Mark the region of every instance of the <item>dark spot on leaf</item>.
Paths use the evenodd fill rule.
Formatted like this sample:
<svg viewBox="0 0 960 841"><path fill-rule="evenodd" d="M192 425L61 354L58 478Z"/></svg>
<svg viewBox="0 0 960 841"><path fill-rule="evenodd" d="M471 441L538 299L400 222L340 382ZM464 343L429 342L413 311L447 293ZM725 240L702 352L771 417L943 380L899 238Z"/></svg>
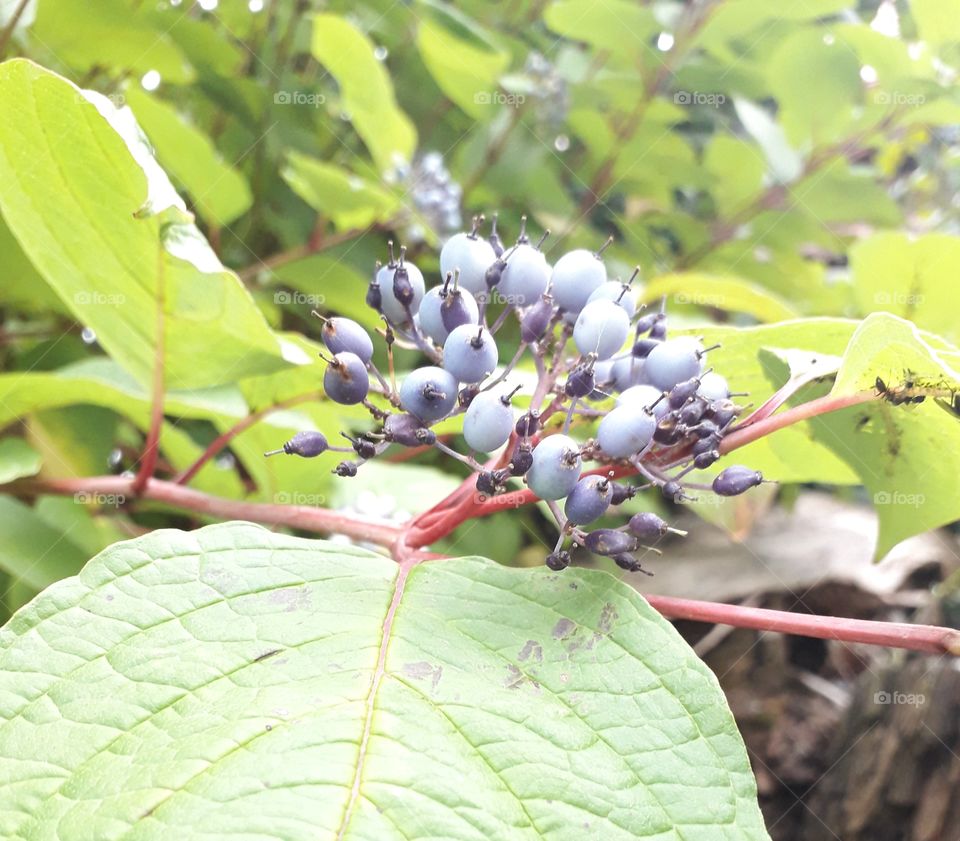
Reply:
<svg viewBox="0 0 960 841"><path fill-rule="evenodd" d="M424 661L413 663L407 663L402 666L401 670L403 674L415 680L423 680L430 679L431 683L431 688L435 690L442 676L443 671L442 666L432 664Z"/></svg>
<svg viewBox="0 0 960 841"><path fill-rule="evenodd" d="M554 639L564 639L570 636L576 627L574 622L567 618L561 618L553 628L552 635Z"/></svg>
<svg viewBox="0 0 960 841"><path fill-rule="evenodd" d="M537 642L533 640L527 640L518 655L518 659L522 662L527 660L532 657L537 662L542 662L543 658L542 653L542 646Z"/></svg>
<svg viewBox="0 0 960 841"><path fill-rule="evenodd" d="M255 658L254 662L261 662L269 658L274 656L282 651L281 647L275 649L269 650L261 654Z"/></svg>
<svg viewBox="0 0 960 841"><path fill-rule="evenodd" d="M607 602L602 608L598 624L598 631L602 634L607 635L611 630L614 622L619 616L613 604Z"/></svg>
<svg viewBox="0 0 960 841"><path fill-rule="evenodd" d="M530 684L538 693L540 689L540 685L538 681L526 675L515 665L509 664L507 668L507 678L505 679L504 686L509 689L518 689L526 683Z"/></svg>

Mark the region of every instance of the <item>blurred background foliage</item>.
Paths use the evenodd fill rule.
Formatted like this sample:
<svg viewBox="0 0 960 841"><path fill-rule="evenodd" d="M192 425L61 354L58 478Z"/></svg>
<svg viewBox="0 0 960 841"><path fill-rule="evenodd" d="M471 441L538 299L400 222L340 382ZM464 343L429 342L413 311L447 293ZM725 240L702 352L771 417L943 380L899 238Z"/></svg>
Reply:
<svg viewBox="0 0 960 841"><path fill-rule="evenodd" d="M514 238L524 213L537 233L549 228L548 257L615 236L608 264L624 278L639 263L645 301L666 297L675 324L754 328L719 357L726 376L760 402L773 389L760 349L768 345L843 355L857 320L880 310L902 317L950 342L960 339L954 292L960 265L958 230L960 16L951 0L892 2L721 0L637 3L626 0L331 2L316 0L0 0L2 57L23 56L106 98L100 109L132 113L216 257L188 223L132 218L144 195L141 173L125 169L101 133L70 120L83 105L60 88L35 103L41 118L60 131L47 161L24 96L4 100L6 152L0 163L21 176L24 195L6 198L1 226L0 422L10 435L0 445L2 481L134 471L149 420L155 289L137 283L152 271L156 239L195 258L194 268L170 261L176 299L168 299L168 372L160 476L170 478L189 467L215 438L255 412L281 407L247 429L192 479L191 487L226 497L346 507L388 517L425 507L457 485L459 472L431 456L405 465L370 465L354 483L332 481L333 456L311 461L261 458L301 428L335 432L366 415L308 398L320 385L312 308L349 315L375 330L379 323L362 302L366 280L390 236L404 243L426 274L438 280L437 244L476 213L497 214L504 239ZM116 539L160 526L188 526L199 521L159 506L105 498L64 499L20 493L0 497L0 558L8 611ZM747 460L787 481L851 485L870 482L810 430L758 445ZM497 516L494 527L465 526L445 548L539 564L538 512ZM887 532L881 546L954 517L944 504L924 521ZM742 532L745 512L711 506L703 516ZM67 159L76 184L28 179L32 167L51 173ZM869 345L878 353L900 321L876 321ZM3 81L21 95L33 84L19 68ZM813 317L831 317L768 329L765 324Z"/></svg>

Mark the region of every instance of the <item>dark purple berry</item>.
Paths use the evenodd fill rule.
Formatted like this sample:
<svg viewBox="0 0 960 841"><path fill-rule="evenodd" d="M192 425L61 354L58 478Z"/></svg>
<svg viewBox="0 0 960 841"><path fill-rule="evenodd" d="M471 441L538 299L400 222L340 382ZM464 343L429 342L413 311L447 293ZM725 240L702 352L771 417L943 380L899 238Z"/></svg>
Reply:
<svg viewBox="0 0 960 841"><path fill-rule="evenodd" d="M521 322L521 340L528 344L540 340L546 333L554 314L554 304L552 298L545 294L526 311Z"/></svg>
<svg viewBox="0 0 960 841"><path fill-rule="evenodd" d="M341 431L341 435L349 441L354 450L361 459L368 460L375 457L377 453L376 444L364 438L355 438Z"/></svg>
<svg viewBox="0 0 960 841"><path fill-rule="evenodd" d="M579 367L568 376L564 389L567 396L574 398L581 398L586 396L593 392L595 385L595 378L593 366L588 364Z"/></svg>
<svg viewBox="0 0 960 841"><path fill-rule="evenodd" d="M326 438L322 433L315 431L304 431L298 433L283 445L281 449L268 452L263 455L270 456L282 453L290 455L294 454L306 458L311 458L321 454L327 450L329 446Z"/></svg>
<svg viewBox="0 0 960 841"><path fill-rule="evenodd" d="M682 485L678 480L670 480L662 485L660 489L662 496L666 499L672 502L677 503L687 498Z"/></svg>
<svg viewBox="0 0 960 841"><path fill-rule="evenodd" d="M667 523L657 515L652 512L641 512L632 516L628 524L629 531L642 541L655 541L665 536L670 529Z"/></svg>
<svg viewBox="0 0 960 841"><path fill-rule="evenodd" d="M536 434L539 430L540 426L539 413L535 411L531 411L526 413L519 418L515 427L518 435L525 438Z"/></svg>
<svg viewBox="0 0 960 841"><path fill-rule="evenodd" d="M613 556L613 559L617 565L620 568L630 572L639 572L643 571L640 562L628 553L620 553Z"/></svg>
<svg viewBox="0 0 960 841"><path fill-rule="evenodd" d="M762 483L763 477L761 473L741 465L734 465L724 469L714 480L711 486L716 494L723 496L735 496L743 493L749 489Z"/></svg>
<svg viewBox="0 0 960 841"><path fill-rule="evenodd" d="M695 441L691 449L693 455L699 455L713 451L719 446L720 440L720 436L709 436Z"/></svg>
<svg viewBox="0 0 960 841"><path fill-rule="evenodd" d="M474 399L480 392L480 384L471 384L463 387L458 394L458 405L462 408L466 409L471 405Z"/></svg>
<svg viewBox="0 0 960 841"><path fill-rule="evenodd" d="M678 409L687 404L688 400L695 395L700 384L700 379L695 377L677 384L670 390L668 398L671 409Z"/></svg>
<svg viewBox="0 0 960 841"><path fill-rule="evenodd" d="M654 440L658 443L669 445L678 442L684 435L686 431L684 427L679 424L674 415L665 415L658 423L653 435Z"/></svg>
<svg viewBox="0 0 960 841"><path fill-rule="evenodd" d="M487 268L485 275L485 282L488 288L492 289L499 285L502 278L503 271L505 270L507 264L500 256L498 259Z"/></svg>
<svg viewBox="0 0 960 841"><path fill-rule="evenodd" d="M485 497L491 497L496 495L503 490L503 475L497 471L483 471L477 474L476 487L478 492Z"/></svg>
<svg viewBox="0 0 960 841"><path fill-rule="evenodd" d="M719 459L721 454L718 450L715 449L696 454L693 460L694 466L698 469L705 469L711 466Z"/></svg>
<svg viewBox="0 0 960 841"><path fill-rule="evenodd" d="M650 330L656 322L659 317L659 313L649 313L637 319L635 327L635 332L638 337L650 331Z"/></svg>
<svg viewBox="0 0 960 841"><path fill-rule="evenodd" d="M335 469L336 475L342 477L356 477L358 470L358 466L356 462L350 461L342 461Z"/></svg>
<svg viewBox="0 0 960 841"><path fill-rule="evenodd" d="M565 550L561 550L550 554L546 558L546 564L548 568L554 571L561 571L567 568L571 562L571 557L569 552Z"/></svg>
<svg viewBox="0 0 960 841"><path fill-rule="evenodd" d="M516 477L523 476L529 471L533 463L532 447L528 443L520 442L517 445L511 457L509 467L511 475Z"/></svg>
<svg viewBox="0 0 960 841"><path fill-rule="evenodd" d="M383 433L386 440L402 446L411 447L422 446L417 433L424 427L422 421L410 414L402 413L389 415L384 422Z"/></svg>
<svg viewBox="0 0 960 841"><path fill-rule="evenodd" d="M714 421L707 420L703 420L690 430L695 433L697 437L703 439L720 436L720 429Z"/></svg>
<svg viewBox="0 0 960 841"><path fill-rule="evenodd" d="M585 525L593 522L603 516L610 504L612 494L609 479L596 475L582 477L566 499L564 511L568 521L575 525Z"/></svg>
<svg viewBox="0 0 960 841"><path fill-rule="evenodd" d="M415 292L405 265L401 262L395 270L393 278L393 293L394 297L399 304L404 307L409 307L413 304L415 297Z"/></svg>
<svg viewBox="0 0 960 841"><path fill-rule="evenodd" d="M699 398L694 398L689 402L677 411L677 417L679 422L685 426L691 426L698 423L703 416L706 406L705 402Z"/></svg>
<svg viewBox="0 0 960 841"><path fill-rule="evenodd" d="M620 483L611 483L612 494L611 499L611 505L620 505L635 496L637 492L637 488L631 485Z"/></svg>
<svg viewBox="0 0 960 841"><path fill-rule="evenodd" d="M344 405L352 405L360 403L366 398L369 390L369 381L367 369L361 358L351 352L342 352L337 354L328 363L323 380L324 390L328 397L335 402Z"/></svg>
<svg viewBox="0 0 960 841"><path fill-rule="evenodd" d="M378 281L374 278L369 284L366 295L366 304L377 312L382 312L382 292Z"/></svg>
<svg viewBox="0 0 960 841"><path fill-rule="evenodd" d="M662 314L658 314L649 332L649 337L660 342L666 340L667 336L667 332L666 317Z"/></svg>
<svg viewBox="0 0 960 841"><path fill-rule="evenodd" d="M597 529L587 534L584 540L585 547L596 555L611 556L634 551L638 548L638 542L636 538L627 533L611 529Z"/></svg>
<svg viewBox="0 0 960 841"><path fill-rule="evenodd" d="M660 342L656 340L647 338L640 338L634 344L632 350L632 355L636 358L645 359L650 353Z"/></svg>

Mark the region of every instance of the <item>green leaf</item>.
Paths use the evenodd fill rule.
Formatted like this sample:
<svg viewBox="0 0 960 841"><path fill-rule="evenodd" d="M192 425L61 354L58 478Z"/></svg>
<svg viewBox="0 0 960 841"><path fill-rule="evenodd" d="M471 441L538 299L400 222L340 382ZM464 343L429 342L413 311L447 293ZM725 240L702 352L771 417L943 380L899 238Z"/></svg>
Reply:
<svg viewBox="0 0 960 841"><path fill-rule="evenodd" d="M38 591L61 579L74 574L81 568L85 560L86 552L70 539L69 530L49 525L30 508L22 503L8 496L0 496L0 568L16 581L25 585L34 591Z"/></svg>
<svg viewBox="0 0 960 841"><path fill-rule="evenodd" d="M720 347L710 352L710 363L727 378L733 391L749 392L749 401L758 407L788 380L788 373L782 362L770 363L777 357L791 356L798 350L820 357L841 356L857 326L857 322L843 319L813 318L747 328L712 326L691 331L703 335L708 346L719 342ZM736 462L752 466L769 478L782 482L812 482L843 485L858 483L858 474L823 441L818 441L808 423L790 426L736 451Z"/></svg>
<svg viewBox="0 0 960 841"><path fill-rule="evenodd" d="M585 42L598 49L628 58L638 55L648 57L654 52L652 46L646 46L649 39L661 29L651 9L625 0L605 0L601 4L589 0L558 0L549 5L544 12L544 21L551 30L572 40Z"/></svg>
<svg viewBox="0 0 960 841"><path fill-rule="evenodd" d="M844 134L852 121L853 105L862 98L862 82L859 76L860 64L856 56L841 38L825 39L826 29L804 28L796 31L783 40L773 55L766 70L772 91L780 106L778 118L793 146L820 146L831 142Z"/></svg>
<svg viewBox="0 0 960 841"><path fill-rule="evenodd" d="M798 314L787 302L761 287L739 278L716 276L695 272L684 272L657 276L643 287L642 300L653 303L666 295L669 304L688 305L748 314L763 322L783 321L795 318Z"/></svg>
<svg viewBox="0 0 960 841"><path fill-rule="evenodd" d="M708 145L704 154L703 166L715 180L710 189L720 215L725 217L741 210L746 203L760 192L766 168L762 152L752 144L727 135L718 134Z"/></svg>
<svg viewBox="0 0 960 841"><path fill-rule="evenodd" d="M98 0L95 6L81 0L44 0L38 3L38 15L31 34L42 48L51 52L57 59L80 71L108 67L117 70L131 70L139 75L154 69L167 81L179 84L193 81L194 71L186 57L176 45L165 26L159 26L139 15L124 0Z"/></svg>
<svg viewBox="0 0 960 841"><path fill-rule="evenodd" d="M225 162L208 137L200 130L186 121L172 105L131 85L126 92L127 101L156 151L159 163L184 187L203 218L217 226L227 225L248 210L252 202L252 195L245 179L238 171Z"/></svg>
<svg viewBox="0 0 960 841"><path fill-rule="evenodd" d="M21 438L7 438L0 441L0 484L6 484L17 479L36 475L40 470L42 463L41 455Z"/></svg>
<svg viewBox="0 0 960 841"><path fill-rule="evenodd" d="M953 3L942 0L911 0L910 7L910 12L916 24L921 40L926 42L935 47L952 42L960 42L960 17Z"/></svg>
<svg viewBox="0 0 960 841"><path fill-rule="evenodd" d="M960 238L943 234L928 234L914 239L900 232L879 232L851 247L850 258L854 281L853 288L860 310L865 314L878 310L884 310L908 319L953 341L960 341L960 328L956 316L955 280L960 274Z"/></svg>
<svg viewBox="0 0 960 841"><path fill-rule="evenodd" d="M10 783L0 790L0 830L6 837L37 838L68 833L76 820L90 837L209 839L241 830L251 838L280 834L289 841L318 838L571 839L766 839L747 755L717 681L674 630L633 589L601 572L511 570L477 558L406 567L361 550L278 535L247 524L226 524L188 533L164 530L105 550L75 578L57 584L17 614L0 634L0 750Z"/></svg>
<svg viewBox="0 0 960 841"><path fill-rule="evenodd" d="M881 557L902 539L960 519L960 418L940 406L931 395L920 405L897 406L883 400L818 417L811 422L816 437L850 465L872 495L881 522L876 556ZM960 388L960 376L950 363L958 353L955 348L942 349L943 342L920 332L912 323L881 312L865 319L850 340L832 394L839 396L874 390L878 375L889 388L902 388L911 380L920 388L939 392L948 397Z"/></svg>
<svg viewBox="0 0 960 841"><path fill-rule="evenodd" d="M480 48L427 19L422 19L417 30L417 46L424 63L439 88L466 113L477 119L489 118L494 112L490 109L500 107L495 100L498 90L498 78L509 63L509 54Z"/></svg>
<svg viewBox="0 0 960 841"><path fill-rule="evenodd" d="M324 65L339 85L343 107L380 170L385 171L397 163L397 157L410 162L416 147L417 135L413 124L396 103L392 83L382 63L374 57L374 46L363 33L347 20L335 14L321 13L314 17L311 54Z"/></svg>
<svg viewBox="0 0 960 841"><path fill-rule="evenodd" d="M0 204L5 220L31 261L77 318L94 329L102 346L142 382L151 382L156 357L158 295L164 287L165 371L170 388L186 388L234 381L242 376L279 370L287 366L280 344L235 275L225 271L197 229L187 224L165 224L159 216L136 214L149 203L156 212L180 201L143 145L136 145L128 112L107 111L116 125L129 127L131 147L73 84L27 61L18 59L0 65L0 107L9 118L0 123ZM100 96L99 106L109 110L109 102Z"/></svg>
<svg viewBox="0 0 960 841"><path fill-rule="evenodd" d="M291 151L287 158L287 165L281 172L284 179L297 194L313 208L331 219L336 227L344 230L367 227L376 222L388 220L402 205L397 197L379 185L343 168Z"/></svg>

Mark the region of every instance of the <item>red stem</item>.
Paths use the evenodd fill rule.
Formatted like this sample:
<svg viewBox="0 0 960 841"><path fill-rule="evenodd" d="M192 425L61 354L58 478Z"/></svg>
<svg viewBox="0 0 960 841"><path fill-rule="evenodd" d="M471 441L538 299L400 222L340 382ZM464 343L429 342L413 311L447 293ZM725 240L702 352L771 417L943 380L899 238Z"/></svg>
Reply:
<svg viewBox="0 0 960 841"><path fill-rule="evenodd" d="M271 405L251 414L214 439L200 457L191 465L173 479L176 484L185 485L214 457L227 446L236 437L274 411L288 408L308 401L321 399L325 396L319 391L312 391Z"/></svg>
<svg viewBox="0 0 960 841"><path fill-rule="evenodd" d="M403 530L398 526L354 517L327 509L301 505L273 504L239 501L212 496L168 481L150 479L139 495L140 499L154 501L199 514L228 519L243 519L266 524L323 533L338 533L354 539L391 547L402 536ZM120 505L135 497L133 491L134 479L115 476L101 476L92 478L27 480L8 486L11 490L32 493L51 493L63 495L85 494L95 498L98 494L113 496Z"/></svg>
<svg viewBox="0 0 960 841"><path fill-rule="evenodd" d="M727 604L706 602L648 594L647 601L666 618L725 625L855 643L878 645L934 653L960 655L960 631L941 627L813 615Z"/></svg>

